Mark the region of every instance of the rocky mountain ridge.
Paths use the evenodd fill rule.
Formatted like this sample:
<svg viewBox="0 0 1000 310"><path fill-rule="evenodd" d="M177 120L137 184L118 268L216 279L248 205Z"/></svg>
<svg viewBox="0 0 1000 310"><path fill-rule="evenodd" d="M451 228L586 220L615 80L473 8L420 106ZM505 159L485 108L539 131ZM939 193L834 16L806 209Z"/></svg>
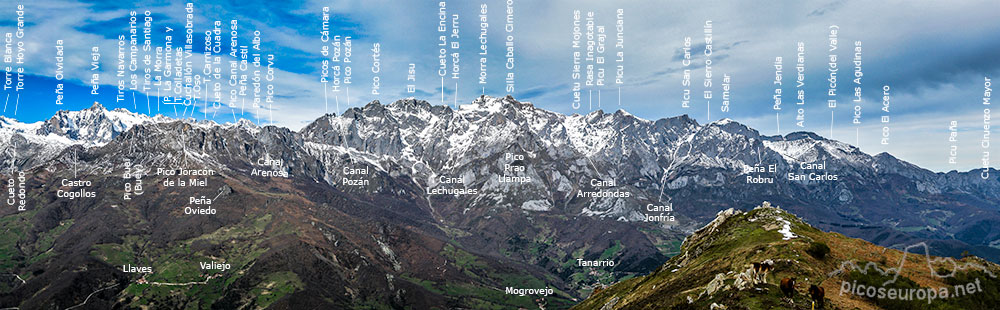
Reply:
<svg viewBox="0 0 1000 310"><path fill-rule="evenodd" d="M647 276L628 279L597 291L573 309L852 309L990 309L1000 298L1000 265L972 256L955 259L928 256L918 244L902 250L887 249L859 239L849 238L839 234L822 232L785 210L766 202L746 212L733 209L721 210L715 219L685 239L681 253ZM912 294L921 289L924 294Z"/></svg>
<svg viewBox="0 0 1000 310"><path fill-rule="evenodd" d="M327 248L345 238L367 261L379 261L368 277L405 279L411 288L392 291L394 280L368 287L370 300L402 302L421 292L431 292L427 305L471 306L454 300L455 294L440 293L462 282L477 288L476 299L495 304L526 302L488 295L501 284L499 274L510 272L493 265L530 266L523 283L552 285L562 292L551 301L557 303L585 296L594 288L652 271L680 250L680 240L711 220L720 209L753 207L757 201L772 200L820 227L896 248L927 240L939 254L955 256L966 250L983 257L1000 257L993 247L998 238L997 179L983 180L973 172L933 173L884 154L871 156L849 145L806 132L770 137L729 119L702 125L685 116L650 121L622 112L563 116L508 97L482 97L457 109L408 98L385 105L377 102L322 117L298 131L243 121L233 124L145 116L121 110L109 111L98 105L82 111L61 112L46 122L23 124L10 119L0 119L0 137L7 147L0 157L7 171L28 171L30 200L48 215L16 242L33 245L57 224L72 220L82 223L88 209L111 205L133 210L135 202L122 202L123 172L146 178L152 193L140 198L149 210L127 216L172 231L160 246L169 247L217 230L249 229L243 218L270 216L295 228L298 239L324 255L344 255ZM148 217L173 210L153 201L183 195L212 197L226 190L219 183L268 206L245 211L245 202L223 202L218 211L229 214L191 222L179 215ZM58 178L89 178L101 186L99 201L54 199ZM213 190L182 190L161 186L173 173L212 171ZM115 231L92 246L135 247L135 231ZM77 267L74 262L16 260L17 271ZM412 233L432 250L412 252L407 240L388 237L386 230ZM457 274L430 278L425 273L433 260L454 267ZM615 263L608 268L580 268L580 261ZM15 253L29 260L41 255L29 247ZM294 293L318 284L302 278ZM0 215L11 218L21 214L8 207ZM367 227L347 234L338 226ZM339 305L362 299L357 291ZM302 196L305 201L288 202L286 195ZM357 267L334 264L337 271ZM249 248L275 249L249 243ZM343 293L323 291L321 297ZM339 239L328 230L341 230ZM190 222L179 228L173 221ZM164 258L143 257L158 263Z"/></svg>

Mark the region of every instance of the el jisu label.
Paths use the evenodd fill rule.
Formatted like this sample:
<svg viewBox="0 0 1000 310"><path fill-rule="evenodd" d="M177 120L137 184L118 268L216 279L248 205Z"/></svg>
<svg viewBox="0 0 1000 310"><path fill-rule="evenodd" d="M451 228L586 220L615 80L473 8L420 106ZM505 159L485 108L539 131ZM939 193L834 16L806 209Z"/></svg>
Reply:
<svg viewBox="0 0 1000 310"><path fill-rule="evenodd" d="M87 180L76 180L62 179L60 185L64 188L76 188L65 190L61 188L56 192L56 198L66 198L70 200L81 198L92 198L96 197L96 193L87 189L87 188L92 186L92 182Z"/></svg>
<svg viewBox="0 0 1000 310"><path fill-rule="evenodd" d="M366 186L370 184L369 180L362 177L369 175L369 167L366 166L361 168L343 167L342 172L346 176L341 179L341 185L350 186Z"/></svg>
<svg viewBox="0 0 1000 310"><path fill-rule="evenodd" d="M201 269L204 270L214 270L225 271L231 269L231 265L227 263L222 263L216 262L212 261L214 262L200 262L199 264Z"/></svg>

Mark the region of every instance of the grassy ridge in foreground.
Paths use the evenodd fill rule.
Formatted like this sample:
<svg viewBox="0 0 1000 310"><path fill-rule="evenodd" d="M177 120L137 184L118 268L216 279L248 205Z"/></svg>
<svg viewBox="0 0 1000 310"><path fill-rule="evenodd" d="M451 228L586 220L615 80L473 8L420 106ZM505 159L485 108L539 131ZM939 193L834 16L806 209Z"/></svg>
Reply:
<svg viewBox="0 0 1000 310"><path fill-rule="evenodd" d="M991 275L1000 274L1000 267L973 256L955 262L961 266L980 266L979 270L960 270L952 277L938 277L929 273L928 258L920 253L911 253L904 256L904 252L880 247L859 239L848 238L840 234L821 232L795 216L766 203L748 212L731 210L721 211L716 219L686 239L681 249L681 253L647 276L625 280L597 292L573 309L813 309L807 290L811 284L825 289L824 309L984 309L1000 301L1000 280ZM882 285L885 281L872 280L882 275L872 269L867 274L856 271L852 266L865 266L869 262L880 271L903 265L897 281L884 287L950 287L979 279L983 286L982 292L943 300L898 301L857 296L848 293L840 294L843 282ZM769 259L774 262L774 269L765 276L765 283L749 284L739 281L753 263L762 262ZM784 296L778 284L782 279L796 277L795 294L790 298ZM952 264L942 261L931 266L943 274ZM828 245L830 252L826 254L820 245Z"/></svg>

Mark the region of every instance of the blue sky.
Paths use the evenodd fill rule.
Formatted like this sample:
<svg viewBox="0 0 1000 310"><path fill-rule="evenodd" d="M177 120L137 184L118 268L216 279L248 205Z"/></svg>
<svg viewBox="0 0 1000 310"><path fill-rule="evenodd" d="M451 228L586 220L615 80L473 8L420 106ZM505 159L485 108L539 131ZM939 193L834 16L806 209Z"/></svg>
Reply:
<svg viewBox="0 0 1000 310"><path fill-rule="evenodd" d="M236 110L199 101L190 106L162 104L155 90L127 92L124 101L115 101L118 35L127 35L130 10L141 16L150 10L153 46L164 46L164 35L174 35L174 47L182 38L186 20L185 1L78 1L69 0L7 1L0 4L0 33L17 33L16 5L24 4L24 39L25 55L25 90L4 92L4 116L30 121L44 120L60 109L81 109L97 101L109 108L125 108L137 112L230 121L241 118L298 129L325 113L335 113L376 100L387 102L413 96L439 104L468 103L481 94L505 96L504 40L509 33L514 37L514 96L544 108L568 114L623 109L643 118L652 119L688 114L703 123L729 117L771 135L803 130L855 144L870 153L886 152L935 171L968 170L981 166L984 78L1000 77L1000 2L986 0L937 2L873 1L513 1L513 33L505 32L506 1L448 1L446 20L451 32L452 14L458 14L459 48L447 50L450 71L453 51L459 52L459 80L437 76L439 1L194 1L192 65L201 69L206 32L215 20L222 22L224 51L231 39L228 30L231 20L238 20L237 45L252 45L253 30L260 33L261 54L275 54L274 103L255 108L242 96ZM573 109L571 84L573 11L594 12L596 24L607 27L608 60L613 59L617 8L624 10L624 81L618 102L618 86L611 83L615 71L612 63L604 65L610 83L603 87L584 87L582 107ZM323 7L328 7L330 34L352 37L352 84L335 93L320 81L322 57L320 36ZM826 108L829 26L838 25L838 108ZM852 125L853 67L851 60L855 41L862 41L862 124ZM710 106L701 98L704 74L704 24L712 20L713 101ZM683 37L691 37L693 58L690 108L681 108ZM487 85L478 84L480 12L484 3L487 9ZM56 40L64 40L64 105L55 105ZM889 145L880 145L882 86L891 86ZM783 111L772 110L776 56L783 57ZM959 122L957 164L948 164L950 121ZM720 111L722 74L732 76L730 111ZM804 43L804 86L795 88L797 43ZM805 90L804 126L796 126L795 91ZM379 95L371 94L374 76L372 46L379 43ZM91 71L91 49L96 45L101 52L99 71ZM406 92L408 68L415 64L415 92ZM90 95L91 74L100 74L99 95ZM222 58L222 70L228 70L229 55Z"/></svg>

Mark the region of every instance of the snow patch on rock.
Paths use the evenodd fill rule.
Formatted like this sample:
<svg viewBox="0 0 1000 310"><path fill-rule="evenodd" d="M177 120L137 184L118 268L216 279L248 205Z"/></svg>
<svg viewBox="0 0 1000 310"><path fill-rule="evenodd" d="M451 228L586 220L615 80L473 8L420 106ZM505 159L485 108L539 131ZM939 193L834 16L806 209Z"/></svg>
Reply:
<svg viewBox="0 0 1000 310"><path fill-rule="evenodd" d="M548 201L544 200L531 200L523 203L520 209L531 211L538 211L542 212L549 211L552 206Z"/></svg>

